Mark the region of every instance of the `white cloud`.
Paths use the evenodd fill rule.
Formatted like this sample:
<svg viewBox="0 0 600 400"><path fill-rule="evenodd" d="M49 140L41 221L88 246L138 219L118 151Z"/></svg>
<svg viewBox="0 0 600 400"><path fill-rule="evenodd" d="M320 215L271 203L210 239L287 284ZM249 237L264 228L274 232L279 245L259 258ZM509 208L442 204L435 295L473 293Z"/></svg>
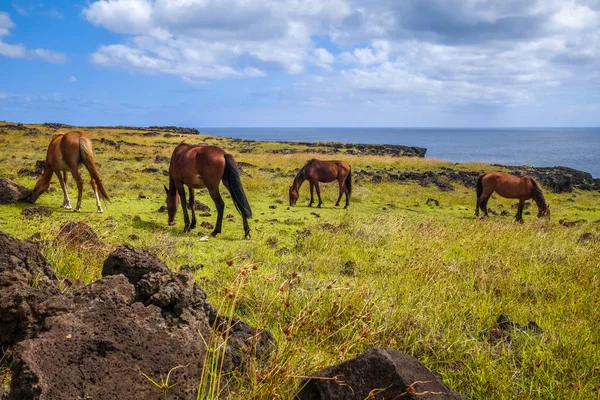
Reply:
<svg viewBox="0 0 600 400"><path fill-rule="evenodd" d="M1 40L0 41L0 55L13 58L17 58L36 59L52 63L64 63L69 61L67 57L62 53L40 48L28 50L23 44L8 44ZM10 30L15 26L8 14L4 12L0 12L0 38L4 36L10 36Z"/></svg>
<svg viewBox="0 0 600 400"><path fill-rule="evenodd" d="M70 76L68 79L69 82L72 83L76 83L77 81L77 80L76 76Z"/></svg>
<svg viewBox="0 0 600 400"><path fill-rule="evenodd" d="M100 46L90 59L95 63L102 66L122 67L147 72L174 74L186 78L220 78L264 75L266 70L277 68L292 74L303 73L307 64L313 64L329 70L331 62L327 50L317 48L312 37L319 34L326 34L333 23L339 24L351 11L344 0L258 0L254 1L240 0L102 0L91 3L83 12L84 17L93 24L128 36L122 43Z"/></svg>
<svg viewBox="0 0 600 400"><path fill-rule="evenodd" d="M410 0L372 0L367 3L355 0L96 0L83 10L83 15L91 23L124 36L121 42L101 45L91 57L92 62L103 67L118 67L155 74L164 73L179 76L189 82L205 83L207 79L263 76L276 69L292 74L304 74L310 64L327 71L327 79L317 76L301 78L296 88L304 103L319 104L358 101L364 104L389 104L409 98L411 102L439 105L460 104L483 104L509 107L524 104L572 82L598 82L600 78L600 0L594 0Z"/></svg>

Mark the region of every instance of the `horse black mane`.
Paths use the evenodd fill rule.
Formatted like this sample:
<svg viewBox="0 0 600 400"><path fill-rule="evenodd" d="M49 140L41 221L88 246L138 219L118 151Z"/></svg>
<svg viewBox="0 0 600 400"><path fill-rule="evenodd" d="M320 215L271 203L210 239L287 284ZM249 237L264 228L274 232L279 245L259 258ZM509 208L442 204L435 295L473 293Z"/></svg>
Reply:
<svg viewBox="0 0 600 400"><path fill-rule="evenodd" d="M534 200L539 203L541 210L545 209L547 205L545 198L541 189L539 185L536 181L536 180L532 178L531 181L533 182L534 188Z"/></svg>
<svg viewBox="0 0 600 400"><path fill-rule="evenodd" d="M306 162L306 163L300 170L295 177L292 185L296 187L297 185L300 181L305 179L305 170L307 167L308 166L314 162L318 160L314 159L312 159Z"/></svg>

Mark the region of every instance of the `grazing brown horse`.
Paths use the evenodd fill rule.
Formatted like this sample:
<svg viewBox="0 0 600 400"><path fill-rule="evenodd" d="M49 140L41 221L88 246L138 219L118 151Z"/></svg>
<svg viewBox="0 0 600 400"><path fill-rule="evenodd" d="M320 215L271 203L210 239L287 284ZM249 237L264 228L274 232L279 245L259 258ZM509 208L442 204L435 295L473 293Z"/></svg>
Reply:
<svg viewBox="0 0 600 400"><path fill-rule="evenodd" d="M478 180L476 189L477 197L476 211L474 215L479 216L479 209L481 209L486 217L488 216L487 207L487 203L494 191L503 197L513 199L519 199L519 204L517 213L515 217L517 222L523 222L522 214L524 206L524 202L529 199L533 199L539 208L538 219L545 216L550 217L550 208L545 199L538 183L532 178L528 176L517 176L500 172L492 172L481 175Z"/></svg>
<svg viewBox="0 0 600 400"><path fill-rule="evenodd" d="M185 225L184 232L188 232L196 227L196 218L194 208L194 189L206 187L217 208L218 214L217 221L212 236L216 236L221 232L224 209L225 205L219 191L219 184L221 180L230 193L235 207L241 215L246 239L250 238L250 230L247 220L253 216L241 182L238 167L233 157L217 146L199 145L192 145L181 143L173 150L169 171L169 188L165 187L167 198L168 224L173 226L177 207L181 199ZM192 219L191 223L188 215L187 204L191 206ZM186 202L185 184L189 189L189 203Z"/></svg>
<svg viewBox="0 0 600 400"><path fill-rule="evenodd" d="M99 213L103 212L100 199L110 200L104 188L95 164L91 140L82 132L78 131L72 131L67 133L54 136L49 145L43 172L39 180L37 181L32 193L29 198L30 203L34 203L39 197L49 186L54 172L57 176L63 191L63 202L62 207L68 209L72 208L68 194L67 187L68 172L71 172L76 182L78 190L78 199L74 211L79 212L81 207L83 186L83 180L79 172L79 168L85 166L91 177L91 185L95 193L96 199L97 209Z"/></svg>
<svg viewBox="0 0 600 400"><path fill-rule="evenodd" d="M299 190L302 184L305 180L309 180L311 198L308 206L311 207L314 202L314 190L316 189L319 202L318 203L318 208L323 204L320 192L319 182L328 183L337 180L339 184L339 196L334 207L338 207L343 194L345 193L346 203L344 208L347 208L349 204L349 199L352 190L351 173L351 168L346 162L337 160L335 161L323 161L312 159L305 164L296 176L292 184L289 189L289 196L290 206L295 206L296 202L299 197Z"/></svg>

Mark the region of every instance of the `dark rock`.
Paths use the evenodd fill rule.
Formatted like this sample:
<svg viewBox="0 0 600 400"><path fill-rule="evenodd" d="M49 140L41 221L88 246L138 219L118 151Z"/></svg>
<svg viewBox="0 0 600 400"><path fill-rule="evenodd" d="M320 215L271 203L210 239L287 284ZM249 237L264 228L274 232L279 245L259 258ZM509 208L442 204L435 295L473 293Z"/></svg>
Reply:
<svg viewBox="0 0 600 400"><path fill-rule="evenodd" d="M170 162L170 158L168 157L157 155L155 158L155 163L168 163Z"/></svg>
<svg viewBox="0 0 600 400"><path fill-rule="evenodd" d="M511 216L511 215L508 211L504 210L500 213L500 216Z"/></svg>
<svg viewBox="0 0 600 400"><path fill-rule="evenodd" d="M462 399L462 397L447 386L413 357L392 349L384 348L375 348L369 350L353 359L324 369L312 375L312 379L308 379L301 383L301 388L297 396L297 400L329 400L399 399L427 400L444 399Z"/></svg>
<svg viewBox="0 0 600 400"><path fill-rule="evenodd" d="M583 219L581 219L573 221L569 221L565 219L561 219L560 221L559 219L559 224L566 227L573 227L578 225L583 224L587 222L587 220Z"/></svg>
<svg viewBox="0 0 600 400"><path fill-rule="evenodd" d="M23 208L21 213L24 217L28 218L46 216L50 215L53 213L53 209L51 207L45 206L31 206L29 207Z"/></svg>
<svg viewBox="0 0 600 400"><path fill-rule="evenodd" d="M426 204L429 205L434 205L438 207L440 206L440 205L439 201L433 198L429 198L426 200Z"/></svg>
<svg viewBox="0 0 600 400"><path fill-rule="evenodd" d="M44 315L44 311L40 304L52 296L60 293L57 280L54 271L40 252L36 245L28 241L19 240L5 233L0 231L0 322L0 360L3 356L5 351L19 341L34 335L42 328L39 324Z"/></svg>
<svg viewBox="0 0 600 400"><path fill-rule="evenodd" d="M145 157L143 156L135 156L134 159L139 162L140 161L144 160Z"/></svg>
<svg viewBox="0 0 600 400"><path fill-rule="evenodd" d="M198 200L195 200L194 203L193 208L194 206L194 210L199 211L206 212L210 212L211 210L209 206L203 203ZM192 207L189 203L188 205L188 209L192 209Z"/></svg>
<svg viewBox="0 0 600 400"><path fill-rule="evenodd" d="M271 205L270 204L269 209L275 209L278 207L274 205Z"/></svg>
<svg viewBox="0 0 600 400"><path fill-rule="evenodd" d="M27 176L32 177L38 177L41 175L45 165L45 161L43 160L37 160L34 169L27 169L27 168L19 170L18 174Z"/></svg>
<svg viewBox="0 0 600 400"><path fill-rule="evenodd" d="M584 233L579 237L578 242L582 243L585 242L598 242L600 239L600 235L595 233L587 232L585 233Z"/></svg>
<svg viewBox="0 0 600 400"><path fill-rule="evenodd" d="M523 209L526 210L531 208L531 202L525 200ZM519 205L519 203L518 203L511 205L511 208L516 209L518 209Z"/></svg>
<svg viewBox="0 0 600 400"><path fill-rule="evenodd" d="M72 246L82 248L101 248L103 245L97 235L90 226L82 222L77 222L69 221L63 224L62 224L57 235L56 239L64 245Z"/></svg>
<svg viewBox="0 0 600 400"><path fill-rule="evenodd" d="M138 199L145 199L147 198L146 195L145 195L142 193L141 193L138 195Z"/></svg>
<svg viewBox="0 0 600 400"><path fill-rule="evenodd" d="M145 137L152 137L159 136L160 134L160 132L147 132L142 135Z"/></svg>
<svg viewBox="0 0 600 400"><path fill-rule="evenodd" d="M496 211L491 208L488 208L488 213L494 216L496 216L499 214Z"/></svg>
<svg viewBox="0 0 600 400"><path fill-rule="evenodd" d="M480 338L487 340L490 344L495 345L503 343L509 347L512 342L513 335L526 332L534 334L538 334L543 332L542 328L535 322L531 321L526 325L520 325L512 321L512 320L507 314L501 314L497 319L496 324L480 333Z"/></svg>
<svg viewBox="0 0 600 400"><path fill-rule="evenodd" d="M315 212L313 212L309 213L317 218L320 218L321 217L320 214L319 214Z"/></svg>
<svg viewBox="0 0 600 400"><path fill-rule="evenodd" d="M8 399L31 400L41 398L76 399L84 392L87 399L153 399L162 397L162 391L142 376L142 372L158 382L172 370L170 384L178 383L169 389L169 398L195 398L208 342L229 338L223 356L221 369L224 375L242 367L250 357L267 358L275 348L273 336L268 332L251 327L239 319L220 316L206 299L206 295L188 272L173 274L154 254L125 245L120 247L105 260L102 279L88 286L76 288L69 294L63 294L59 289L53 272L33 243L18 240L0 232L0 349L12 346L11 387ZM30 285L35 276L37 286Z"/></svg>
<svg viewBox="0 0 600 400"><path fill-rule="evenodd" d="M227 219L233 219L234 217L234 215L232 214L228 214L224 217Z"/></svg>
<svg viewBox="0 0 600 400"><path fill-rule="evenodd" d="M167 211L167 207L164 205L160 207L157 211L158 212L163 213Z"/></svg>
<svg viewBox="0 0 600 400"><path fill-rule="evenodd" d="M214 227L210 222L206 221L202 221L200 225L203 229L211 230L215 228Z"/></svg>
<svg viewBox="0 0 600 400"><path fill-rule="evenodd" d="M138 236L134 234L131 234L127 237L131 240L138 240L139 238Z"/></svg>
<svg viewBox="0 0 600 400"><path fill-rule="evenodd" d="M153 167L147 167L142 170L142 172L147 173L157 173L161 172L161 170L157 168Z"/></svg>
<svg viewBox="0 0 600 400"><path fill-rule="evenodd" d="M7 204L25 200L29 197L32 191L24 186L19 185L4 178L0 178L0 204Z"/></svg>
<svg viewBox="0 0 600 400"><path fill-rule="evenodd" d="M202 212L197 215L200 217L210 217L212 214L209 212Z"/></svg>
<svg viewBox="0 0 600 400"><path fill-rule="evenodd" d="M450 183L442 181L434 181L433 184L438 187L441 191L453 191L454 189L454 188Z"/></svg>
<svg viewBox="0 0 600 400"><path fill-rule="evenodd" d="M101 138L100 141L100 143L112 146L116 146L117 144L118 143L114 141L109 139L103 138Z"/></svg>
<svg viewBox="0 0 600 400"><path fill-rule="evenodd" d="M168 272L168 268L152 253L148 251L139 249L127 244L124 244L111 253L105 261L103 267L102 276L116 275L121 274L128 278L130 283L135 284L145 275L151 272Z"/></svg>
<svg viewBox="0 0 600 400"><path fill-rule="evenodd" d="M573 203L576 201L572 198L569 198L565 201Z"/></svg>
<svg viewBox="0 0 600 400"><path fill-rule="evenodd" d="M342 270L342 274L346 275L347 276L353 277L356 275L355 272L356 262L352 261L347 261L349 262L344 263Z"/></svg>

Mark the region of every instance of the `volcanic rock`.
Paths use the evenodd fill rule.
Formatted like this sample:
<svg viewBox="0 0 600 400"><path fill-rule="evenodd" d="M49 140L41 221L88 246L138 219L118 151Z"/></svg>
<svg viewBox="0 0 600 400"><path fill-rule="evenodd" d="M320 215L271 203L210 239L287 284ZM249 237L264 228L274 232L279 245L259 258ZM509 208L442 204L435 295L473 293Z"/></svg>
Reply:
<svg viewBox="0 0 600 400"><path fill-rule="evenodd" d="M435 375L421 364L416 358L388 348L373 348L355 358L324 369L314 374L300 385L301 389L297 396L297 400L336 400L393 399L433 400L444 399L464 399L459 394L455 392L438 379Z"/></svg>
<svg viewBox="0 0 600 400"><path fill-rule="evenodd" d="M4 178L0 178L0 204L7 204L16 202L21 201L27 199L30 195L32 191L25 187L17 184L9 180Z"/></svg>

